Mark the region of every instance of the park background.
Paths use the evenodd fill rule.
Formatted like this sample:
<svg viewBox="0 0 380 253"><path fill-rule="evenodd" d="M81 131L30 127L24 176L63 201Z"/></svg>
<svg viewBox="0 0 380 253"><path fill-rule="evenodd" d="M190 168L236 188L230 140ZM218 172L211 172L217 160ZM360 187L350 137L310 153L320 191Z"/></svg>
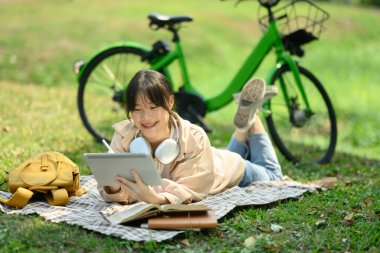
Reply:
<svg viewBox="0 0 380 253"><path fill-rule="evenodd" d="M63 224L52 224L36 216L25 217L0 215L0 243L5 251L34 251L38 252L55 251L121 251L125 250L164 251L181 249L187 251L258 251L262 250L273 251L378 251L380 246L379 216L380 118L380 76L379 72L380 60L380 8L359 1L317 1L331 16L319 41L305 46L306 56L299 61L317 76L324 85L334 105L338 121L338 142L335 156L330 164L322 166L318 165L298 166L285 161L279 153L284 173L297 180L304 181L330 176L338 176L338 183L334 189L292 201L261 207L242 208L234 211L222 220L218 229L199 233L190 232L160 244L154 242L136 243L103 236L80 228ZM258 1L245 1L235 7L235 1L202 0L164 1L143 0L137 1L68 1L0 0L0 135L0 177L5 178L5 171L14 168L33 154L49 150L63 152L79 165L83 174L89 174L82 156L82 152L103 152L104 147L94 141L82 125L76 106L77 81L72 66L76 59L87 59L101 48L114 42L129 40L150 45L160 37L170 41L170 34L164 31L155 32L148 28L147 13L182 14L193 16L194 21L185 25L180 32L192 81L203 92L211 96L221 91L262 33L257 23ZM209 135L213 146L226 146L231 131L232 117L236 105L232 104L207 116L207 120L215 131ZM275 223L285 228L279 233L265 233L260 227L268 228ZM251 236L256 239L255 247L247 248L243 241ZM265 70L272 62L270 58L257 74L265 76ZM320 219L325 221L323 226L315 226Z"/></svg>

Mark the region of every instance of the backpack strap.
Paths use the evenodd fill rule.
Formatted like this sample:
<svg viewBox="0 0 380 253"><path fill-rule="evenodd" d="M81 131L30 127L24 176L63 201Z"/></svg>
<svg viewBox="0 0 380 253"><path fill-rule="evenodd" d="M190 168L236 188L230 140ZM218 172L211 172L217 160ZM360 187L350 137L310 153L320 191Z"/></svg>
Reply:
<svg viewBox="0 0 380 253"><path fill-rule="evenodd" d="M63 206L67 204L69 199L68 193L66 189L65 188L61 188L59 189L51 190L49 193L45 194L45 197L49 205L59 206Z"/></svg>
<svg viewBox="0 0 380 253"><path fill-rule="evenodd" d="M27 205L29 201L32 197L34 193L31 191L27 189L20 187L16 190L16 191L11 197L10 199L7 199L0 197L0 202L9 206L18 208L22 208ZM68 204L69 197L68 194L67 190L63 188L59 189L50 190L50 192L44 194L45 197L49 205L59 206L63 206ZM86 192L83 188L79 188L73 195L75 196L79 196L85 193Z"/></svg>
<svg viewBox="0 0 380 253"><path fill-rule="evenodd" d="M33 196L33 192L27 189L20 187L19 187L9 200L0 197L0 202L7 205L14 207L21 208L25 206Z"/></svg>
<svg viewBox="0 0 380 253"><path fill-rule="evenodd" d="M79 189L72 193L70 193L70 196L80 196L86 193L87 191L87 190L83 188L79 188Z"/></svg>

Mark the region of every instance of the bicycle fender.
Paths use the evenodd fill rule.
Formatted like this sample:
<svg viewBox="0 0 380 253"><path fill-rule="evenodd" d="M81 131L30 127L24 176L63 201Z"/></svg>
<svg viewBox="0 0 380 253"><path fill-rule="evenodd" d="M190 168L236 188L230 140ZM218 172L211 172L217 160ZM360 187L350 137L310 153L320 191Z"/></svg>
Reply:
<svg viewBox="0 0 380 253"><path fill-rule="evenodd" d="M119 42L113 43L104 47L99 50L87 61L84 64L80 69L77 76L77 81L79 82L84 72L87 67L98 55L103 53L105 51L109 50L113 48L123 47L127 47L136 48L143 51L148 52L151 50L151 47L149 47L143 44L137 42L129 41L125 41L123 42Z"/></svg>

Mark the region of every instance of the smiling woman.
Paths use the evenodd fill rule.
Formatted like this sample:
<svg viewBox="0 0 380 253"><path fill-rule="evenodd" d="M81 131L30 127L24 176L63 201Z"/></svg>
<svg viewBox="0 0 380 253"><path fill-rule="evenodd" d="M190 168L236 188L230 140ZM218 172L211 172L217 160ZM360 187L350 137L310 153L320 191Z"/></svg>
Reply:
<svg viewBox="0 0 380 253"><path fill-rule="evenodd" d="M172 110L174 103L174 93L167 79L162 75L158 75L152 71L143 71L138 74L132 79L131 83L136 84L128 86L127 95L127 116L132 119L134 123L141 133L152 146L153 150L164 140L169 138L170 132L170 117L173 113Z"/></svg>
<svg viewBox="0 0 380 253"><path fill-rule="evenodd" d="M262 79L254 79L248 82L243 90L239 107L235 117L235 123L238 127L231 139L229 150L224 150L213 148L205 132L202 128L183 119L172 110L175 102L172 88L165 76L158 72L151 70L141 70L133 77L126 92L127 103L126 110L128 119L114 125L115 132L110 147L116 152L133 152L148 153L152 155L155 161L156 168L161 176L163 183L161 187L152 187L143 183L139 176L137 167L133 174L135 182L130 181L122 177L116 177L118 183L109 186L97 187L105 201L129 203L139 201L155 204L177 203L188 203L202 200L209 194L215 194L237 185L245 186L254 181L261 181L278 180L282 178L282 173L276 155L259 117L255 117L257 110L262 103L266 92L265 83Z"/></svg>

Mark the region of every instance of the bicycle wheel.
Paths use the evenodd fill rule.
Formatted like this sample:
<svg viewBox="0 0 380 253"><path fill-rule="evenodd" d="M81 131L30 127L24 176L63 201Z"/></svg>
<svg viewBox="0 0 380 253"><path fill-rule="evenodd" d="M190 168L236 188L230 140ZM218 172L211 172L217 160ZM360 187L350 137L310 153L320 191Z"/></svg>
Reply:
<svg viewBox="0 0 380 253"><path fill-rule="evenodd" d="M112 125L126 118L125 110L124 91L128 83L136 72L142 69L149 69L149 63L140 61L142 57L146 52L141 49L127 46L121 46L108 49L96 55L86 67L79 81L79 87L77 101L81 119L86 128L98 142L105 138L108 142L112 137L114 132Z"/></svg>
<svg viewBox="0 0 380 253"><path fill-rule="evenodd" d="M277 96L268 101L271 112L266 118L269 131L274 142L282 154L289 160L295 162L316 162L321 164L329 162L334 154L337 138L337 133L336 118L332 104L325 90L322 85L312 73L303 67L299 67L300 73L300 77L312 111L310 114L307 110L304 101L296 84L292 72L286 64L275 72L271 84L275 85L279 88L279 92ZM289 98L290 106L286 105L284 93L281 89L280 81L283 81Z"/></svg>

